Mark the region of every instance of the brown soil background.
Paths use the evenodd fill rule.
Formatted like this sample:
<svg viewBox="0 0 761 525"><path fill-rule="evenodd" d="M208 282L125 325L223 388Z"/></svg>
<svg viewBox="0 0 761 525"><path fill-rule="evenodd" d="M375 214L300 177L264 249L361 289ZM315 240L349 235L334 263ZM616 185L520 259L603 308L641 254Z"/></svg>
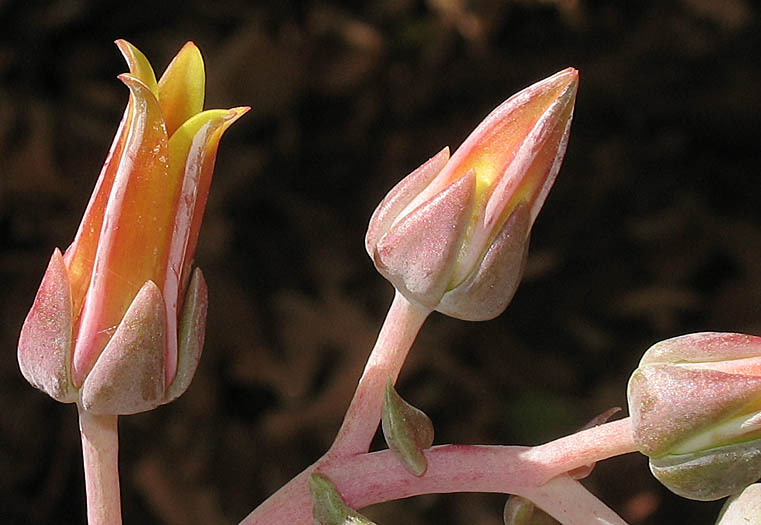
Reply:
<svg viewBox="0 0 761 525"><path fill-rule="evenodd" d="M582 78L565 166L535 226L526 277L507 313L488 323L468 323L434 315L424 327L400 379L400 393L433 417L438 442L536 444L569 433L611 406L626 406L625 384L643 351L657 340L696 330L761 332L761 193L758 138L761 121L761 63L750 59L761 43L760 8L749 0L613 1L402 0L362 2L133 1L120 4L82 0L52 2L0 0L0 459L0 514L4 523L83 523L83 486L75 407L59 405L29 387L18 372L14 345L52 249L69 245L127 100L127 89L114 77L126 69L112 41L124 37L140 47L160 72L185 41L193 39L205 54L208 76L207 107L254 106L223 140L197 259L210 284L210 307L205 354L189 392L171 406L120 420L124 522L210 524L235 522L324 451L334 435L393 293L364 254L363 236L370 213L391 185L445 145L456 147L485 114L510 94L567 66L577 66ZM585 484L634 524L713 523L720 503L692 503L670 494L651 478L644 457L634 454L599 464ZM500 524L504 495L433 495L377 506L366 513L381 523Z"/></svg>

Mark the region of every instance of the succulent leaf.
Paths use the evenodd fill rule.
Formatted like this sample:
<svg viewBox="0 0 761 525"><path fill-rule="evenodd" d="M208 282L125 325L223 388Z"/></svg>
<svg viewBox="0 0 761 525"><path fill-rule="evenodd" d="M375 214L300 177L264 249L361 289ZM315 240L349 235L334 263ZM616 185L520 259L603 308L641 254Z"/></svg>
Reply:
<svg viewBox="0 0 761 525"><path fill-rule="evenodd" d="M425 413L408 403L397 393L390 379L386 385L382 415L382 429L387 445L397 454L405 468L415 476L422 476L427 469L427 462L423 450L431 447L434 437L434 430L432 422Z"/></svg>
<svg viewBox="0 0 761 525"><path fill-rule="evenodd" d="M314 473L310 475L309 484L309 488L312 496L313 506L313 516L315 525L374 525L374 523L349 507L345 504L334 484L330 481L328 477L320 473Z"/></svg>

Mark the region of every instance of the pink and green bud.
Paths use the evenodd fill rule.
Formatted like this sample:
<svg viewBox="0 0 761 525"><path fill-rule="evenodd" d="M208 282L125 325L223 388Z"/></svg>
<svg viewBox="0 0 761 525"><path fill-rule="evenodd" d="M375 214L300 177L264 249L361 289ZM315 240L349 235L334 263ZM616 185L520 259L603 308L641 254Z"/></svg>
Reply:
<svg viewBox="0 0 761 525"><path fill-rule="evenodd" d="M33 385L61 402L75 402L95 414L127 414L148 410L182 395L191 381L202 350L207 304L207 287L200 270L191 268L218 147L223 132L250 108L202 111L205 88L204 64L199 50L191 41L182 48L158 81L147 58L126 40L115 42L129 65L130 73L118 76L130 90L129 103L72 245L63 254L56 248L20 335L17 358L23 375Z"/></svg>
<svg viewBox="0 0 761 525"><path fill-rule="evenodd" d="M521 279L527 252L530 229L558 173L567 144L578 84L578 71L568 68L519 92L492 111L450 158L448 148L444 149L397 184L382 201L372 216L366 238L366 249L379 271L407 298L451 316L467 320L487 320L499 315L510 301Z"/></svg>
<svg viewBox="0 0 761 525"><path fill-rule="evenodd" d="M737 493L761 477L761 337L741 334L708 332L680 336L657 343L647 351L629 381L628 398L635 442L642 453L649 456L651 472L669 489L681 496L698 500L713 500Z"/></svg>

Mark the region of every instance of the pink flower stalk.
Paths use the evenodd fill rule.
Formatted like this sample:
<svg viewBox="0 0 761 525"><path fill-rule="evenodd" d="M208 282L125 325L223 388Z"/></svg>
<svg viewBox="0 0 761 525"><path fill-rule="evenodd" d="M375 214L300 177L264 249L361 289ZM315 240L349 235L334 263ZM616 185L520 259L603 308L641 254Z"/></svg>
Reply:
<svg viewBox="0 0 761 525"><path fill-rule="evenodd" d="M566 148L578 85L578 71L568 68L517 93L494 110L471 134L450 159L448 147L444 149L396 185L378 206L370 222L366 238L366 249L380 272L407 298L448 315L467 320L487 320L499 315L511 300L522 275L531 227L558 173Z"/></svg>
<svg viewBox="0 0 761 525"><path fill-rule="evenodd" d="M250 108L246 107L203 111L205 75L203 60L197 47L190 41L180 51L158 81L148 60L138 49L122 39L115 42L129 65L130 73L118 76L131 91L128 106L75 238L64 254L55 249L19 338L18 357L22 373L30 383L61 402L76 402L85 410L98 414L129 414L151 409L181 395L190 383L203 347L207 300L206 285L200 270L191 268L221 134Z"/></svg>

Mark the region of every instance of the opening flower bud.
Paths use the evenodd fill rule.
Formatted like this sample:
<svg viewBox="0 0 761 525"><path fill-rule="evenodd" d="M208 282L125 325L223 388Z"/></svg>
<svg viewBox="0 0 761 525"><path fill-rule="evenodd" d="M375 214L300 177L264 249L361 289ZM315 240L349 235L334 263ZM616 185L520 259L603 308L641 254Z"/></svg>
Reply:
<svg viewBox="0 0 761 525"><path fill-rule="evenodd" d="M708 332L685 335L659 342L647 351L629 381L628 399L635 441L640 451L649 456L652 473L672 491L684 497L700 500L718 499L738 492L761 477L761 337L742 334Z"/></svg>
<svg viewBox="0 0 761 525"><path fill-rule="evenodd" d="M224 131L250 108L202 111L205 81L204 64L198 48L190 41L181 49L158 82L147 58L135 47L123 40L115 42L127 61L131 73L118 76L130 90L129 103L73 243L63 255L56 249L20 335L18 354L20 369L29 382L61 402L76 402L93 413L126 414L148 410L181 394L190 382L202 349L207 299L206 286L201 272L191 268L219 142Z"/></svg>
<svg viewBox="0 0 761 525"><path fill-rule="evenodd" d="M568 68L517 93L494 110L471 134L450 159L448 147L444 149L396 185L378 206L371 219L366 238L366 249L379 271L407 298L451 316L467 320L487 320L499 315L510 301L522 276L531 227L558 173L566 148L578 84L578 71Z"/></svg>

